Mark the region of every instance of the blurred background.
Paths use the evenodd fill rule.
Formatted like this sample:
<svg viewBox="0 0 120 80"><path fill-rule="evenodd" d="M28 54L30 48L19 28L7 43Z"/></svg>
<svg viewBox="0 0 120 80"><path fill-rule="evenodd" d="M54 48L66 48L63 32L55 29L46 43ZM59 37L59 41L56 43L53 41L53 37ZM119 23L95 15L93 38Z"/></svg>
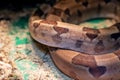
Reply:
<svg viewBox="0 0 120 80"><path fill-rule="evenodd" d="M55 0L0 0L0 9L9 8L7 9L17 10L22 8L23 7L33 7L37 4L47 3L51 5L52 5L57 1Z"/></svg>
<svg viewBox="0 0 120 80"><path fill-rule="evenodd" d="M55 66L48 52L44 51L39 47L41 46L43 49L43 46L36 42L31 38L28 26L29 18L34 10L39 7L44 3L50 4L51 6L57 1L55 0L0 0L0 55L4 56L5 60L9 60L8 59L14 63L16 67L16 69L15 74L13 70L8 76L1 78L2 75L4 75L4 74L0 74L0 80L71 80L71 79L59 71ZM5 63L5 61L1 61L4 63ZM40 46L38 46L39 44ZM9 64L8 62L7 64ZM11 63L10 65L12 65Z"/></svg>

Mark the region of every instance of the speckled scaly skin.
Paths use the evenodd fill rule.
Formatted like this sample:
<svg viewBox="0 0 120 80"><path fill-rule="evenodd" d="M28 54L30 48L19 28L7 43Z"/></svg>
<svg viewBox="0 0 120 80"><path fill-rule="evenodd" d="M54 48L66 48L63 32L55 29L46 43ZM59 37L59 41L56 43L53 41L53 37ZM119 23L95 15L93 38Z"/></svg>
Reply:
<svg viewBox="0 0 120 80"><path fill-rule="evenodd" d="M43 8L38 11L40 12L37 11L31 16L29 24L29 29L32 37L37 41L48 46L55 47L58 49L50 49L51 54L54 61L61 70L65 73L73 78L80 80L119 80L120 78L119 76L120 72L120 20L120 1L118 0L60 0L52 7L47 8L48 10L43 9ZM79 28L79 23L89 19L91 19L92 18L106 18L113 19L116 21L113 25L109 26L106 28L102 28L96 29L86 27L88 26L80 27Z"/></svg>

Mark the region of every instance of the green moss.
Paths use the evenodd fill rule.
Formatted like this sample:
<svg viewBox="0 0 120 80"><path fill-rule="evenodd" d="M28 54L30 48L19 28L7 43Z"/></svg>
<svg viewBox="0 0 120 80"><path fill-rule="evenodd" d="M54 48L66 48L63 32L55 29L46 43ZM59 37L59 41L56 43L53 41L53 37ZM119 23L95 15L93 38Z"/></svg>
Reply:
<svg viewBox="0 0 120 80"><path fill-rule="evenodd" d="M15 38L16 44L16 45L27 44L31 42L26 38L23 38L21 39L18 37Z"/></svg>
<svg viewBox="0 0 120 80"><path fill-rule="evenodd" d="M30 35L30 32L26 32L27 35Z"/></svg>
<svg viewBox="0 0 120 80"><path fill-rule="evenodd" d="M29 78L29 74L24 74L24 80L28 80Z"/></svg>
<svg viewBox="0 0 120 80"><path fill-rule="evenodd" d="M27 73L29 74L25 73L28 71L32 71L37 69L38 65L33 62L29 60L24 59L22 60L16 60L15 63L16 63L18 68L22 73L24 77L24 80L28 80L29 79L29 75L31 74ZM24 66L23 67L23 65L24 65Z"/></svg>
<svg viewBox="0 0 120 80"><path fill-rule="evenodd" d="M18 50L18 52L28 55L32 52L32 50L25 48L27 49Z"/></svg>
<svg viewBox="0 0 120 80"><path fill-rule="evenodd" d="M24 50L26 55L29 55L32 51L33 50L25 49Z"/></svg>
<svg viewBox="0 0 120 80"><path fill-rule="evenodd" d="M93 26L94 29L98 29L98 27L97 26Z"/></svg>
<svg viewBox="0 0 120 80"><path fill-rule="evenodd" d="M23 71L26 70L36 70L38 66L36 66L38 65L33 62L25 59L22 60L17 60L15 61L19 69ZM23 65L24 63L24 67ZM26 67L26 65L27 65L27 66ZM28 67L28 65L29 65L29 66Z"/></svg>
<svg viewBox="0 0 120 80"><path fill-rule="evenodd" d="M86 21L93 24L97 24L102 22L106 20L107 19L102 18L98 19L93 19Z"/></svg>

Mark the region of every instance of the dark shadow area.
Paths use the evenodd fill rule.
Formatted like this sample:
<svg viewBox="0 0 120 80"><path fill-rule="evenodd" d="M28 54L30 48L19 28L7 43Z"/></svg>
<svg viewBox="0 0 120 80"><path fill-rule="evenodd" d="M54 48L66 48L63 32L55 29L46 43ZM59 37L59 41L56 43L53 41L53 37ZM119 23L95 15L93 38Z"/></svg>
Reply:
<svg viewBox="0 0 120 80"><path fill-rule="evenodd" d="M38 4L41 4L46 3L52 5L57 1L55 0L1 0L0 3L0 10L3 9L8 9L16 11L20 11L18 10L21 9L25 7L25 8L29 7L27 8L31 7L35 7L37 3Z"/></svg>

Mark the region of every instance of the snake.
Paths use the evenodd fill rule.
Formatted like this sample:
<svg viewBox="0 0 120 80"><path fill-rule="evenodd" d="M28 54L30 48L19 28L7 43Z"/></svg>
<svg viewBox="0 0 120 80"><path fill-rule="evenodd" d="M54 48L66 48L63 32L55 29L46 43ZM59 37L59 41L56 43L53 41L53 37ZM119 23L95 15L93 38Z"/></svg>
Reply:
<svg viewBox="0 0 120 80"><path fill-rule="evenodd" d="M120 80L119 73L120 75L120 0L59 0L52 6L48 5L48 4L44 5L33 12L33 14L30 18L29 23L29 30L32 37L34 39L40 43L48 46L50 51L51 57L52 55L53 60L60 70L72 78L76 80ZM94 19L97 18L103 18L107 19L114 20L113 24L110 25L106 28L101 28L95 29L87 26L79 26L79 24L86 21L90 19Z"/></svg>

